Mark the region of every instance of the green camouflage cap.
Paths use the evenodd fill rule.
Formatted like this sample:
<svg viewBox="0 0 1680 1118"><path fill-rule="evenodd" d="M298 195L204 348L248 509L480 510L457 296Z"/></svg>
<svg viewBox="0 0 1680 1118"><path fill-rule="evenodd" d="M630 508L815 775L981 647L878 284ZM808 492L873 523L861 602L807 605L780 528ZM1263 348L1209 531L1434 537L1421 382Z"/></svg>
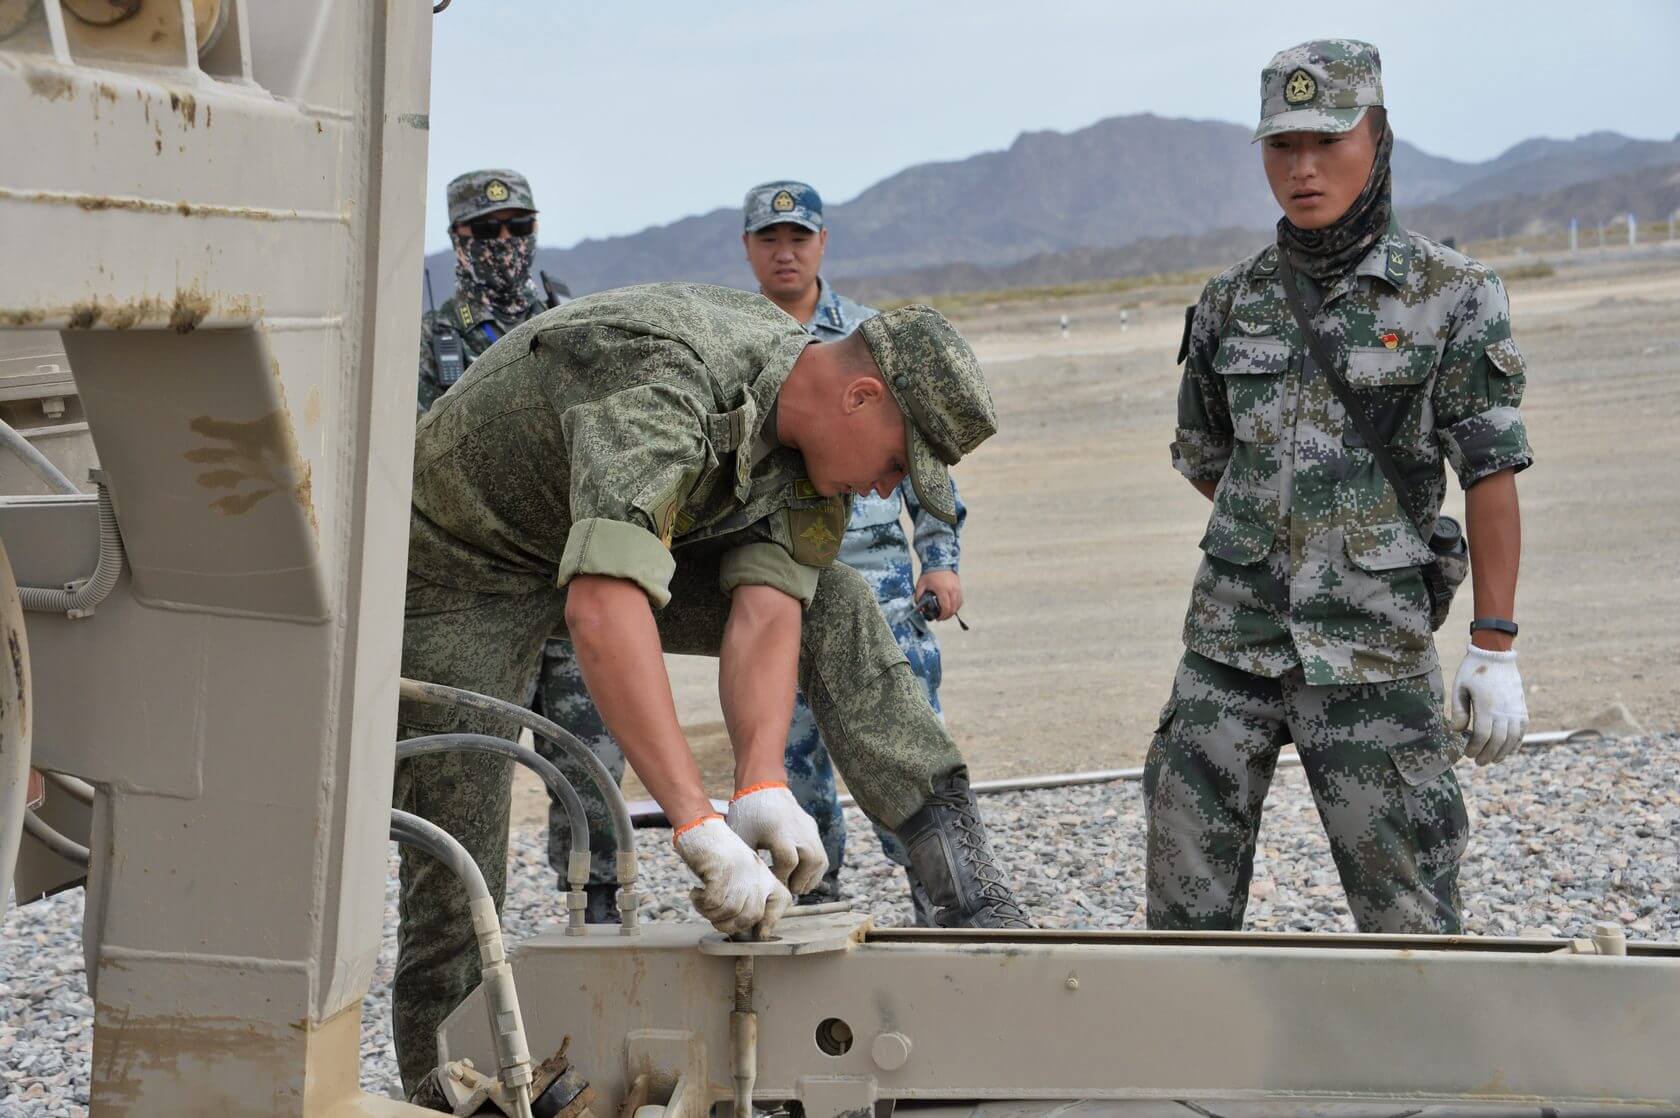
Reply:
<svg viewBox="0 0 1680 1118"><path fill-rule="evenodd" d="M897 309L865 320L859 327L885 382L906 418L909 475L919 502L942 521L956 524L956 504L948 468L997 431L997 415L977 358L967 343L944 316L931 307L918 305Z"/></svg>
<svg viewBox="0 0 1680 1118"><path fill-rule="evenodd" d="M465 173L452 180L447 187L448 216L450 226L473 220L496 210L511 209L537 212L528 180L519 173L503 169L486 169Z"/></svg>
<svg viewBox="0 0 1680 1118"><path fill-rule="evenodd" d="M1356 40L1326 39L1301 44L1277 53L1262 71L1262 117L1252 139L1256 141L1272 134L1298 131L1344 133L1355 127L1368 107L1383 105L1380 56L1376 46Z"/></svg>

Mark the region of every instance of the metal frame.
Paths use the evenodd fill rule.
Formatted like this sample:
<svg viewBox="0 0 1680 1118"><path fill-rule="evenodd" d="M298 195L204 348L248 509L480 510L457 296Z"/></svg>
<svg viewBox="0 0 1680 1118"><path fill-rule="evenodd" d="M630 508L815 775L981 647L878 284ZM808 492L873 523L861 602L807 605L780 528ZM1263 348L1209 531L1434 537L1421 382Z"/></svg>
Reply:
<svg viewBox="0 0 1680 1118"><path fill-rule="evenodd" d="M759 1100L799 1099L808 1118L854 1114L886 1101L956 1099L1248 1100L1649 1106L1671 1114L1680 1100L1680 1064L1672 1055L1680 1027L1680 946L1564 940L1340 935L1157 934L1138 932L974 932L872 929L867 917L843 914L788 919L773 943L732 944L697 924L648 926L637 940L545 932L517 946L512 959L533 1046L544 1051L571 1035L570 1055L612 1108L637 1081L684 1114L730 1096L745 1077ZM439 1041L446 1058L484 1060L490 1050L476 993L445 1022ZM742 1067L741 1007L755 1014L750 1066ZM736 961L752 959L751 988L741 998Z"/></svg>

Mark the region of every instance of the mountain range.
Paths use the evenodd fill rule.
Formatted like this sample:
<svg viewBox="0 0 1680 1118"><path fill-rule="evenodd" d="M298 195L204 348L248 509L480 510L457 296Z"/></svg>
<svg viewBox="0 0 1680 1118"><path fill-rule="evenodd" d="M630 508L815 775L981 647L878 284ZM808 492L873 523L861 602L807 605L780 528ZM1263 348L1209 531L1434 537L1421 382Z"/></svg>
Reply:
<svg viewBox="0 0 1680 1118"><path fill-rule="evenodd" d="M824 274L872 297L1079 280L1192 267L1229 258L1232 245L1268 236L1277 214L1246 126L1140 114L1109 118L1073 132L1024 132L1005 150L908 167L825 211L831 231ZM1584 225L1630 210L1646 220L1673 212L1680 142L1640 140L1605 130L1566 140L1538 138L1521 142L1492 159L1475 164L1435 156L1397 138L1393 158L1396 206L1409 226L1437 235L1477 236L1542 227L1579 215ZM576 294L632 283L676 278L746 287L752 283L739 247L740 211L731 205L624 236L585 240L568 249L538 247L536 266L566 281ZM444 251L426 258L439 297L453 285L453 254Z"/></svg>

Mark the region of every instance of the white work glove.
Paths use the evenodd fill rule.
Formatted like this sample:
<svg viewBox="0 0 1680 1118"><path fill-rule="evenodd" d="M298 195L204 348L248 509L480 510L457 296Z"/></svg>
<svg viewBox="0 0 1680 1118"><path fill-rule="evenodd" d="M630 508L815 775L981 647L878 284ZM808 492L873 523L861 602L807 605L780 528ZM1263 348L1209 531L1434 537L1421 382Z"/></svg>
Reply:
<svg viewBox="0 0 1680 1118"><path fill-rule="evenodd" d="M818 885L827 871L828 863L818 828L813 818L799 806L784 782L765 782L737 791L731 800L727 818L728 826L751 848L770 852L774 875L795 895L807 894Z"/></svg>
<svg viewBox="0 0 1680 1118"><path fill-rule="evenodd" d="M1450 697L1451 722L1454 730L1468 733L1464 756L1483 766L1501 761L1516 751L1526 731L1528 716L1522 682L1516 663L1516 651L1490 651L1471 644L1457 673Z"/></svg>
<svg viewBox="0 0 1680 1118"><path fill-rule="evenodd" d="M749 933L755 938L766 937L792 902L790 895L753 850L731 831L722 816L712 814L679 830L673 841L677 852L702 883L689 894L697 911L719 931L730 935Z"/></svg>

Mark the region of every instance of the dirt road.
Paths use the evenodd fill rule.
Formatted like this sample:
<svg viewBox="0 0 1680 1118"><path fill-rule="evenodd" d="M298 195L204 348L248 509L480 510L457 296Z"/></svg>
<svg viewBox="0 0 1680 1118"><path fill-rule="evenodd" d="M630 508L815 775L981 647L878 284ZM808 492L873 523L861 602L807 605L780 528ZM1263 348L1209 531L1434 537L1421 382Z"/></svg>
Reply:
<svg viewBox="0 0 1680 1118"><path fill-rule="evenodd" d="M1178 373L1173 361L1192 287L980 308L957 319L989 370L1002 431L956 472L970 511L962 567L971 633L942 626L948 721L979 778L1135 764L1141 759L1181 648L1180 629L1208 506L1168 464ZM1530 364L1524 409L1538 461L1521 479L1525 540L1519 604L1522 659L1534 729L1572 728L1618 700L1649 730L1680 727L1680 488L1680 251L1663 249L1551 258L1555 274L1530 277L1532 259L1494 262L1509 274L1516 336ZM714 792L728 794L731 767L714 692L716 666L706 661L672 658L679 707ZM1462 652L1471 603L1466 589L1439 640L1449 679ZM1071 322L1065 339L1057 323L1064 312Z"/></svg>

